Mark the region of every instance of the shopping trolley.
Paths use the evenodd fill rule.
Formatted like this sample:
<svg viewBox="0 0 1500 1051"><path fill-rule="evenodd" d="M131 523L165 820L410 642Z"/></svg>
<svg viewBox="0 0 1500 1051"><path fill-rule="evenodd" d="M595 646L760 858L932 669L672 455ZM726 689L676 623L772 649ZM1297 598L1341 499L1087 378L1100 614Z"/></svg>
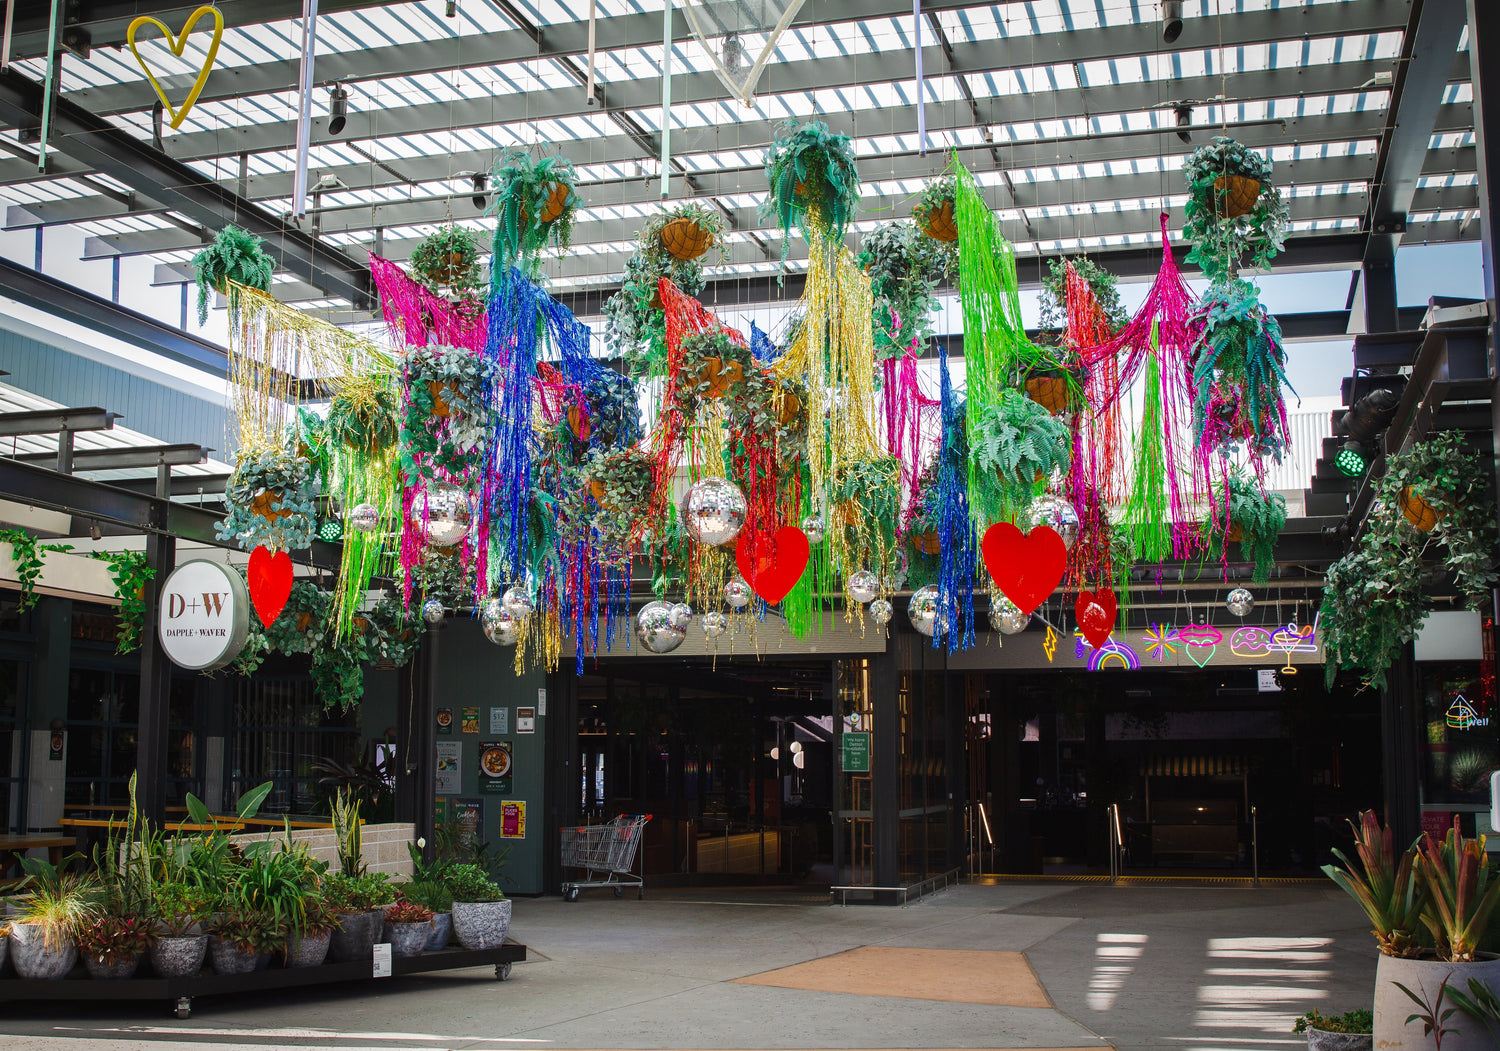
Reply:
<svg viewBox="0 0 1500 1051"><path fill-rule="evenodd" d="M616 898L622 898L624 886L636 886L639 898L643 897L643 877L632 872L644 827L652 817L648 815L621 815L608 824L561 828L561 863L564 869L582 870L585 874L584 880L562 882L562 892L566 901L575 902L581 889L591 887L613 887Z"/></svg>

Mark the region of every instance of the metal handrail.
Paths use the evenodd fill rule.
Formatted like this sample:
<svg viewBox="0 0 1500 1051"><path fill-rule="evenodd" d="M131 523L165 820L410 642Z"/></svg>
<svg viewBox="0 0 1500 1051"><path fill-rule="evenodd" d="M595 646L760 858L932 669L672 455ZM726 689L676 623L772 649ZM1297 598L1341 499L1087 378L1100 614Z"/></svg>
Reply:
<svg viewBox="0 0 1500 1051"><path fill-rule="evenodd" d="M946 889L951 885L955 885L960 881L961 871L958 867L935 876L929 877L917 883L905 886L845 885L830 887L830 893L840 893L840 905L847 908L847 894L852 891L889 892L902 894L902 907L906 908L913 894L919 899L929 892L921 888L931 887L931 892L936 893L938 889ZM937 886L939 881L943 882L941 888Z"/></svg>

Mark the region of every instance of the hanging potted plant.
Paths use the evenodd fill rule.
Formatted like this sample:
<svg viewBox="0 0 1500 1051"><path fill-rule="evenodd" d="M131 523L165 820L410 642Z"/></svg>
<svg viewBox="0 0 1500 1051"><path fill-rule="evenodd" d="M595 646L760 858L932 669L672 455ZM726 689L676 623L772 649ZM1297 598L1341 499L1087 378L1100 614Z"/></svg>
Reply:
<svg viewBox="0 0 1500 1051"><path fill-rule="evenodd" d="M1058 333L1048 338L1050 342L1061 343L1061 332L1067 326L1066 265L1071 263L1075 271L1088 286L1103 314L1110 333L1117 333L1129 320L1129 315L1119 295L1116 276L1087 256L1077 256L1067 260L1056 258L1050 260L1047 272L1043 275L1039 303L1039 327L1047 334Z"/></svg>
<svg viewBox="0 0 1500 1051"><path fill-rule="evenodd" d="M1211 514L1203 525L1211 557L1223 558L1226 542L1240 543L1242 556L1254 562L1252 581L1266 584L1272 567L1277 539L1287 520L1286 501L1279 493L1265 491L1258 482L1237 472L1229 477L1223 515Z"/></svg>
<svg viewBox="0 0 1500 1051"><path fill-rule="evenodd" d="M237 541L246 551L262 545L274 551L305 549L311 545L317 526L316 507L314 502L309 461L283 446L240 449L236 455L236 465L225 488L226 517L218 526L218 539Z"/></svg>
<svg viewBox="0 0 1500 1051"><path fill-rule="evenodd" d="M340 446L350 454L377 457L394 446L399 434L397 398L389 377L385 375L369 375L342 383L330 402L325 426L328 440Z"/></svg>
<svg viewBox="0 0 1500 1051"><path fill-rule="evenodd" d="M233 225L227 225L218 232L211 243L195 255L192 261L198 292L197 306L199 325L206 323L210 292L227 293L230 282L269 293L276 261L262 249L263 239Z"/></svg>
<svg viewBox="0 0 1500 1051"><path fill-rule="evenodd" d="M1235 140L1219 136L1193 153L1184 167L1189 193L1185 211L1184 237L1193 245L1187 262L1198 265L1210 282L1235 278L1241 267L1262 271L1284 248L1289 212L1280 192L1272 183L1272 162Z"/></svg>
<svg viewBox="0 0 1500 1051"><path fill-rule="evenodd" d="M439 480L441 474L461 477L477 465L492 422L494 370L488 359L465 348L435 345L409 350L404 361L405 400L400 434L402 466L409 479Z"/></svg>
<svg viewBox="0 0 1500 1051"><path fill-rule="evenodd" d="M679 260L664 252L639 245L627 262L620 290L604 302L606 344L611 352L625 359L632 376L664 376L667 368L667 348L665 334L665 315L659 292L659 283L664 278L671 281L685 296L697 296L704 287L701 264L695 260Z"/></svg>
<svg viewBox="0 0 1500 1051"><path fill-rule="evenodd" d="M484 285L481 264L483 249L477 232L448 222L423 239L413 251L409 261L414 278L435 293L452 295L462 299L478 296Z"/></svg>
<svg viewBox="0 0 1500 1051"><path fill-rule="evenodd" d="M782 122L767 154L764 168L770 191L762 210L767 217L775 217L783 239L783 263L786 256L788 235L795 226L806 236L811 232L821 233L837 243L853 220L859 200L859 179L850 137L832 133L821 120L798 124L793 118Z"/></svg>
<svg viewBox="0 0 1500 1051"><path fill-rule="evenodd" d="M982 479L994 479L1001 493L1011 501L1024 502L1056 472L1066 472L1071 459L1072 433L1066 422L1017 390L1007 389L1001 392L998 400L980 413L969 439L975 474Z"/></svg>
<svg viewBox="0 0 1500 1051"><path fill-rule="evenodd" d="M720 327L687 334L681 341L681 356L675 387L677 402L685 421L692 422L705 401L721 399L744 384L747 368L753 368L752 352L730 330Z"/></svg>
<svg viewBox="0 0 1500 1051"><path fill-rule="evenodd" d="M695 201L687 201L652 216L640 232L639 243L647 252L664 253L674 259L682 261L697 260L714 248L723 249L724 215L717 209Z"/></svg>
<svg viewBox="0 0 1500 1051"><path fill-rule="evenodd" d="M574 218L583 201L576 191L576 176L571 162L554 155L534 160L528 150L514 146L506 149L493 173L494 199L486 213L498 216L493 249L495 266L508 267L523 263L529 277L537 272L539 253L550 240L561 251L569 246Z"/></svg>
<svg viewBox="0 0 1500 1051"><path fill-rule="evenodd" d="M627 449L607 452L599 451L592 455L587 473L591 494L602 510L626 518L633 517L648 505L654 492L654 462L638 446Z"/></svg>
<svg viewBox="0 0 1500 1051"><path fill-rule="evenodd" d="M263 635L269 648L284 655L311 654L323 644L328 628L328 617L332 595L322 590L308 578L294 582L285 605L271 625L263 629Z"/></svg>
<svg viewBox="0 0 1500 1051"><path fill-rule="evenodd" d="M611 371L585 384L580 402L569 405L564 414L571 435L577 441L609 446L628 447L638 441L641 435L639 399L634 383L621 374Z"/></svg>
<svg viewBox="0 0 1500 1051"><path fill-rule="evenodd" d="M877 357L883 359L918 347L933 335L932 316L937 306L936 292L939 285L950 278L956 268L956 254L952 248L923 235L913 222L902 220L883 224L864 237L856 262L870 277L874 307L873 319Z"/></svg>
<svg viewBox="0 0 1500 1051"><path fill-rule="evenodd" d="M1075 364L1067 364L1045 353L1022 366L1023 388L1027 397L1054 416L1060 416L1081 409L1084 404L1082 367Z"/></svg>
<svg viewBox="0 0 1500 1051"><path fill-rule="evenodd" d="M912 217L919 229L930 238L943 243L952 243L957 241L959 234L955 218L955 205L956 183L953 175L945 175L926 184L923 189L918 202L913 208Z"/></svg>
<svg viewBox="0 0 1500 1051"><path fill-rule="evenodd" d="M511 918L511 904L496 883L477 864L453 865L444 878L445 887L453 899L453 934L465 949L473 950L497 948L505 943Z"/></svg>
<svg viewBox="0 0 1500 1051"><path fill-rule="evenodd" d="M1230 450L1241 444L1255 457L1272 456L1278 459L1289 443L1282 388L1287 385L1285 370L1287 358L1278 321L1260 304L1256 288L1244 280L1216 283L1205 295L1192 320L1197 336L1189 357L1192 368L1194 429L1202 448Z"/></svg>

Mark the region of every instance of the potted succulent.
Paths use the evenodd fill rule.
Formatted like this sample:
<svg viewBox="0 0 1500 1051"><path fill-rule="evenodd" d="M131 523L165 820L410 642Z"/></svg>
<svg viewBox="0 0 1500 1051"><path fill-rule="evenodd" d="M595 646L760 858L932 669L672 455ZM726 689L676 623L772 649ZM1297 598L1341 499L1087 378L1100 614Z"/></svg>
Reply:
<svg viewBox="0 0 1500 1051"><path fill-rule="evenodd" d="M494 265L507 268L521 263L530 274L536 273L539 252L550 240L561 250L569 246L574 216L583 203L576 190L576 177L572 163L558 156L548 156L535 160L526 149L512 146L506 149L493 173L494 199L486 214L497 214L497 224L494 240Z"/></svg>
<svg viewBox="0 0 1500 1051"><path fill-rule="evenodd" d="M148 950L148 960L161 977L174 978L195 975L201 970L207 952L209 936L201 930L201 922L208 914L212 899L204 888L186 883L170 882L155 885L152 914L155 921L155 938Z"/></svg>
<svg viewBox="0 0 1500 1051"><path fill-rule="evenodd" d="M1235 277L1242 264L1256 270L1265 269L1273 257L1283 251L1289 217L1288 208L1279 190L1272 183L1272 162L1237 141L1224 137L1218 137L1193 153L1183 168L1189 191L1185 212L1184 237L1193 245L1187 260L1199 266L1210 282Z"/></svg>
<svg viewBox="0 0 1500 1051"><path fill-rule="evenodd" d="M95 881L36 858L23 858L21 864L28 878L27 889L18 899L19 911L10 918L8 940L11 960L19 977L31 979L61 979L71 971L79 956L74 938L100 915L99 890Z"/></svg>
<svg viewBox="0 0 1500 1051"><path fill-rule="evenodd" d="M714 247L723 248L724 215L720 210L695 201L686 201L651 217L641 231L639 244L649 251L663 252L674 259L686 261L697 260Z"/></svg>
<svg viewBox="0 0 1500 1051"><path fill-rule="evenodd" d="M153 925L149 919L140 916L105 914L85 924L76 937L79 953L90 976L96 979L126 979L134 975L143 956L147 954L154 940Z"/></svg>
<svg viewBox="0 0 1500 1051"><path fill-rule="evenodd" d="M913 221L901 220L884 223L864 237L856 262L870 276L873 301L873 320L877 358L890 357L918 347L933 334L932 316L938 304L936 294L938 286L951 277L956 268L956 254L951 247L924 235Z"/></svg>
<svg viewBox="0 0 1500 1051"><path fill-rule="evenodd" d="M1254 561L1253 582L1267 583L1274 560L1276 541L1287 520L1286 501L1279 493L1265 491L1258 482L1237 471L1228 478L1226 505L1223 515L1212 515L1204 522L1204 531L1211 557L1222 557L1227 542L1239 542L1243 556Z"/></svg>
<svg viewBox="0 0 1500 1051"><path fill-rule="evenodd" d="M313 495L310 462L283 446L271 446L262 448L243 448L236 453L236 465L225 488L226 517L218 525L218 539L237 541L245 551L263 545L274 551L302 550L310 546L318 525Z"/></svg>
<svg viewBox="0 0 1500 1051"><path fill-rule="evenodd" d="M426 950L431 951L446 948L452 931L452 895L440 878L429 880L413 880L401 889L402 897L407 901L428 909L432 914L432 929L426 944Z"/></svg>
<svg viewBox="0 0 1500 1051"><path fill-rule="evenodd" d="M400 432L401 464L409 479L435 480L441 472L453 477L463 475L478 463L492 422L493 406L494 367L486 357L462 347L432 345L408 350L404 363L405 400Z"/></svg>
<svg viewBox="0 0 1500 1051"><path fill-rule="evenodd" d="M919 229L930 238L945 243L957 242L959 234L955 218L956 179L951 175L945 175L924 185L918 204L913 207L912 217Z"/></svg>
<svg viewBox="0 0 1500 1051"><path fill-rule="evenodd" d="M511 904L499 887L482 868L474 864L453 865L445 877L446 888L453 898L452 912L454 934L463 947L470 950L496 948L505 943L511 917Z"/></svg>
<svg viewBox="0 0 1500 1051"><path fill-rule="evenodd" d="M404 958L419 956L426 948L435 931L434 914L431 909L408 899L399 899L386 913L393 955Z"/></svg>
<svg viewBox="0 0 1500 1051"><path fill-rule="evenodd" d="M199 325L206 323L210 292L227 293L229 282L269 292L276 261L262 249L263 239L233 225L227 225L218 232L212 242L194 256L193 261L198 292L197 302Z"/></svg>
<svg viewBox="0 0 1500 1051"><path fill-rule="evenodd" d="M980 412L970 438L974 471L981 478L995 480L1000 492L1013 501L1028 499L1038 485L1044 483L1056 471L1066 471L1071 459L1072 434L1067 424L1018 390L1005 388L993 405L987 406Z"/></svg>
<svg viewBox="0 0 1500 1051"><path fill-rule="evenodd" d="M1365 1009L1355 1009L1340 1015L1323 1015L1314 1009L1295 1019L1292 1032L1306 1036L1309 1051L1369 1051L1373 1046L1373 1013Z"/></svg>
<svg viewBox="0 0 1500 1051"><path fill-rule="evenodd" d="M413 251L409 261L414 278L435 293L450 295L462 301L472 301L478 297L483 287L481 264L483 249L479 236L473 231L448 222L423 239Z"/></svg>
<svg viewBox="0 0 1500 1051"><path fill-rule="evenodd" d="M811 230L825 234L837 243L854 219L860 192L854 152L848 135L834 134L821 120L798 124L793 118L782 122L766 156L764 168L770 191L762 210L766 216L775 218L783 238L783 263L786 256L789 233L794 226L802 230L805 238Z"/></svg>
<svg viewBox="0 0 1500 1051"><path fill-rule="evenodd" d="M1282 389L1287 383L1285 371L1287 357L1278 320L1260 304L1256 287L1239 279L1217 282L1206 292L1193 319L1197 339L1188 356L1192 366L1194 431L1202 448L1230 450L1243 443L1253 455L1279 457L1288 444L1287 425Z"/></svg>

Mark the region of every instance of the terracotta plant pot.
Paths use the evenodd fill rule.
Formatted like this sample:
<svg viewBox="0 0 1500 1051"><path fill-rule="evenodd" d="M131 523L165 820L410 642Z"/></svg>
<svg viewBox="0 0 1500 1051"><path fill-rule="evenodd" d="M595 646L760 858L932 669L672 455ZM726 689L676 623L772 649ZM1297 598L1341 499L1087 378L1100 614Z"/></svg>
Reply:
<svg viewBox="0 0 1500 1051"><path fill-rule="evenodd" d="M138 955L120 956L107 963L90 954L80 954L86 970L94 980L119 980L132 978L135 974L142 958Z"/></svg>
<svg viewBox="0 0 1500 1051"><path fill-rule="evenodd" d="M472 950L496 948L504 944L507 935L511 917L512 904L509 898L501 901L472 903L454 902L452 907L453 927L454 934L464 948Z"/></svg>
<svg viewBox="0 0 1500 1051"><path fill-rule="evenodd" d="M608 499L608 494L605 486L603 482L597 479L590 479L590 492L594 500L602 507L608 507L612 506L612 501Z"/></svg>
<svg viewBox="0 0 1500 1051"><path fill-rule="evenodd" d="M11 960L19 977L28 979L55 980L64 978L73 968L78 958L77 948L70 939L56 948L47 948L41 929L32 923L11 922L9 938Z"/></svg>
<svg viewBox="0 0 1500 1051"><path fill-rule="evenodd" d="M433 401L432 416L446 418L452 414L452 408L448 399L447 394L451 389L449 385L440 383L436 381L429 381L427 385Z"/></svg>
<svg viewBox="0 0 1500 1051"><path fill-rule="evenodd" d="M1253 210L1264 188L1259 181L1245 176L1225 174L1215 180L1215 214L1224 219L1233 219L1247 214Z"/></svg>
<svg viewBox="0 0 1500 1051"><path fill-rule="evenodd" d="M469 267L465 265L463 252L450 252L443 262L433 268L432 275L439 283L451 284L460 279Z"/></svg>
<svg viewBox="0 0 1500 1051"><path fill-rule="evenodd" d="M1054 376L1034 376L1027 379L1025 383L1026 393L1031 399L1054 415L1058 415L1067 411L1069 400L1068 384L1065 378Z"/></svg>
<svg viewBox="0 0 1500 1051"><path fill-rule="evenodd" d="M290 968L304 968L321 966L327 958L332 938L332 931L326 931L317 935L290 935L285 952L286 966Z"/></svg>
<svg viewBox="0 0 1500 1051"><path fill-rule="evenodd" d="M954 203L950 200L943 202L929 212L922 226L923 232L934 239L946 243L956 242L959 235L954 216Z"/></svg>
<svg viewBox="0 0 1500 1051"><path fill-rule="evenodd" d="M436 951L446 948L450 940L452 932L452 914L448 912L434 913L431 932L426 945L426 951Z"/></svg>
<svg viewBox="0 0 1500 1051"><path fill-rule="evenodd" d="M712 244L712 234L695 220L688 218L677 218L666 224L659 234L659 240L662 246L670 255L680 260L691 260L699 258L707 252Z"/></svg>
<svg viewBox="0 0 1500 1051"><path fill-rule="evenodd" d="M564 183L553 183L548 196L542 207L540 221L544 224L554 221L564 212L569 194L569 188Z"/></svg>
<svg viewBox="0 0 1500 1051"><path fill-rule="evenodd" d="M394 956L404 958L416 957L422 954L434 932L434 925L432 919L424 922L404 923L393 923L389 925L389 938Z"/></svg>
<svg viewBox="0 0 1500 1051"><path fill-rule="evenodd" d="M928 555L936 555L941 553L941 543L938 531L932 530L912 534L913 543L917 550Z"/></svg>
<svg viewBox="0 0 1500 1051"><path fill-rule="evenodd" d="M1476 978L1500 995L1500 958L1470 963L1445 963L1434 960L1402 959L1381 954L1378 959L1374 1005L1373 1044L1382 1051L1424 1051L1433 1047L1432 1038L1423 1034L1421 1021L1407 1021L1419 1008L1394 983L1400 983L1427 1000L1434 999L1442 983L1468 994L1470 977ZM1460 1031L1443 1036L1443 1051L1493 1051L1494 1045L1489 1032L1460 1011L1449 1022Z"/></svg>
<svg viewBox="0 0 1500 1051"><path fill-rule="evenodd" d="M1443 516L1435 507L1426 501L1411 487L1407 486L1402 491L1400 497L1400 508L1404 517L1419 531L1427 532L1433 529Z"/></svg>
<svg viewBox="0 0 1500 1051"><path fill-rule="evenodd" d="M208 947L209 937L203 934L178 937L161 937L148 949L148 959L158 975L165 978L196 976L202 968Z"/></svg>

